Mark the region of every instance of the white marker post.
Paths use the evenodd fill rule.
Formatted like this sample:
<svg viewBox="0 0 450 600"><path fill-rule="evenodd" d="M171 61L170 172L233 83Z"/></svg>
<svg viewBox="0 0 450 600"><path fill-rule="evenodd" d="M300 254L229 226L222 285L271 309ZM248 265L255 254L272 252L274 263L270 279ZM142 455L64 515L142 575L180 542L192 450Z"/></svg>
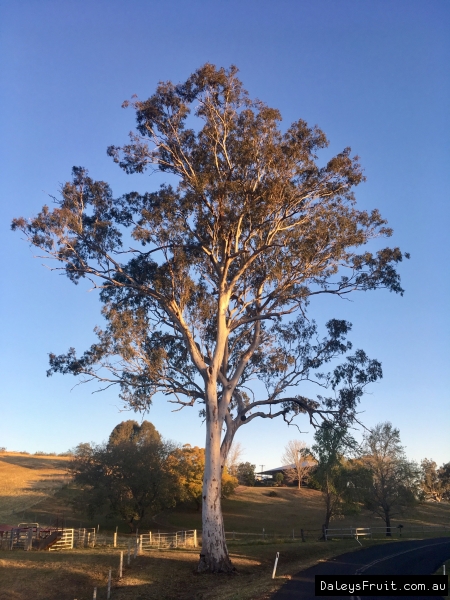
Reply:
<svg viewBox="0 0 450 600"><path fill-rule="evenodd" d="M276 575L276 571L279 557L279 552L277 552L276 555L274 566L274 567L272 575L272 579L274 579Z"/></svg>
<svg viewBox="0 0 450 600"><path fill-rule="evenodd" d="M109 600L111 595L111 574L112 570L113 569L109 568L108 578L107 595L107 600Z"/></svg>
<svg viewBox="0 0 450 600"><path fill-rule="evenodd" d="M119 579L123 578L122 577L123 571L123 551L121 551L120 554L119 572Z"/></svg>

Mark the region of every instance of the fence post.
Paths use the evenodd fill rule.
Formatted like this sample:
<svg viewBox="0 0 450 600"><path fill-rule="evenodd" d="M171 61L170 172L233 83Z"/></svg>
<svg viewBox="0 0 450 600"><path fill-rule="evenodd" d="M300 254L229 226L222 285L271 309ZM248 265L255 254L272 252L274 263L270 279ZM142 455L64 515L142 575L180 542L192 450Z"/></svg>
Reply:
<svg viewBox="0 0 450 600"><path fill-rule="evenodd" d="M137 556L138 544L138 540L136 537L135 541L134 554L134 555L135 560Z"/></svg>
<svg viewBox="0 0 450 600"><path fill-rule="evenodd" d="M97 587L94 587L93 596L93 600L96 600L97 598Z"/></svg>
<svg viewBox="0 0 450 600"><path fill-rule="evenodd" d="M130 564L130 540L128 543L127 563L128 567Z"/></svg>
<svg viewBox="0 0 450 600"><path fill-rule="evenodd" d="M107 593L107 600L109 600L111 595L111 574L112 570L113 569L109 568L108 578Z"/></svg>
<svg viewBox="0 0 450 600"><path fill-rule="evenodd" d="M122 577L123 569L123 551L121 551L120 554L119 572L119 579L123 578Z"/></svg>
<svg viewBox="0 0 450 600"><path fill-rule="evenodd" d="M277 552L276 555L274 566L273 572L272 575L272 579L274 579L276 574L277 565L279 557L279 552Z"/></svg>
<svg viewBox="0 0 450 600"><path fill-rule="evenodd" d="M139 554L142 554L143 550L143 535L140 535L139 542Z"/></svg>
<svg viewBox="0 0 450 600"><path fill-rule="evenodd" d="M113 547L116 548L117 546L117 532L114 533L113 543Z"/></svg>
<svg viewBox="0 0 450 600"><path fill-rule="evenodd" d="M179 547L178 546L178 540L177 531L175 534L175 548Z"/></svg>
<svg viewBox="0 0 450 600"><path fill-rule="evenodd" d="M197 531L195 528L194 533L194 547L197 547Z"/></svg>
<svg viewBox="0 0 450 600"><path fill-rule="evenodd" d="M28 529L27 538L27 545L26 550L28 551L32 549L32 542L33 532L32 528L30 528Z"/></svg>

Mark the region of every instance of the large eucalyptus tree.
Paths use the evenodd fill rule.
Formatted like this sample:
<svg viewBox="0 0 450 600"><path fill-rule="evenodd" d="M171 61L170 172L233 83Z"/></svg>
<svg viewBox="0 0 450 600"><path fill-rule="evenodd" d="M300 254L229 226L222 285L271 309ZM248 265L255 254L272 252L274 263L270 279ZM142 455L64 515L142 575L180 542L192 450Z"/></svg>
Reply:
<svg viewBox="0 0 450 600"><path fill-rule="evenodd" d="M347 148L320 167L315 153L329 144L323 132L299 119L283 131L279 128L280 113L258 100L251 100L239 81L236 67L225 70L206 63L182 84L160 83L149 100L132 100L137 117L137 130L124 147L110 147L107 152L128 173L141 173L150 168L169 173L168 184L147 193L132 192L115 199L108 184L91 179L84 168L73 168L73 180L63 185L55 208L44 207L33 220L17 219L12 224L48 257L58 260L73 283L85 277L99 287L106 327L97 331L99 341L79 357L72 348L66 355L50 355L50 373L62 372L121 386L121 399L137 410L148 408L155 394L161 391L181 407L199 404L206 423L206 460L203 489L203 543L199 570L222 571L232 570L226 546L220 500L221 472L237 429L257 419L281 417L288 422L303 412L315 426L325 420L352 421L365 385L381 376L381 364L358 351L328 375L315 376L321 365L349 351L352 345L345 340L351 324L338 320L329 320L325 337L319 339L315 323L306 318L307 305L319 293L344 297L353 291L383 288L402 293L395 264L403 259L399 248L386 248L374 254L360 248L373 238L392 234L376 209L369 213L356 208L352 189L364 179L360 165ZM313 400L300 395L299 382L312 379L333 390L330 396Z"/></svg>

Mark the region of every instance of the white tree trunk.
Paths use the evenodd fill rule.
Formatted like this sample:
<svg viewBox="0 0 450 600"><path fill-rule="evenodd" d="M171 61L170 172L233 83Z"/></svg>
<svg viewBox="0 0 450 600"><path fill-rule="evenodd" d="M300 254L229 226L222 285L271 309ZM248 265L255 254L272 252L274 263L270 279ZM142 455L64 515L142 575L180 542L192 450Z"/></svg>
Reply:
<svg viewBox="0 0 450 600"><path fill-rule="evenodd" d="M231 572L235 570L230 560L226 544L224 526L221 505L221 492L222 462L220 449L222 424L218 414L217 403L213 409L210 403L206 408L206 433L205 456L205 468L203 481L202 502L202 548L198 568L198 572Z"/></svg>

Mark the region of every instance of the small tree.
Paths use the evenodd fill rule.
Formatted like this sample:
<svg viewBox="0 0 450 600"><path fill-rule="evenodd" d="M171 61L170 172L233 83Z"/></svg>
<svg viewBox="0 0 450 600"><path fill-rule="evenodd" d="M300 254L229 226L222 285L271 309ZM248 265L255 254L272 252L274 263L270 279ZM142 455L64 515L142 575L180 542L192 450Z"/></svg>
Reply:
<svg viewBox="0 0 450 600"><path fill-rule="evenodd" d="M421 495L424 500L433 500L439 502L450 497L450 462L438 469L436 462L429 459L424 459L421 463L421 477L420 481Z"/></svg>
<svg viewBox="0 0 450 600"><path fill-rule="evenodd" d="M349 452L355 452L357 446L356 442L348 433L346 425L333 425L325 424L317 429L314 437L315 441L312 450L317 461L317 467L314 473L314 480L321 491L325 506L325 516L323 530L328 529L331 520L345 513L357 511L360 495L362 472L357 463L353 463L346 458Z"/></svg>
<svg viewBox="0 0 450 600"><path fill-rule="evenodd" d="M438 472L438 476L441 488L443 490L442 494L442 498L447 501L450 501L450 462L444 464L439 468Z"/></svg>
<svg viewBox="0 0 450 600"><path fill-rule="evenodd" d="M243 462L238 465L237 470L237 476L239 484L247 486L254 486L256 481L255 470L257 466L248 462Z"/></svg>
<svg viewBox="0 0 450 600"><path fill-rule="evenodd" d="M243 454L244 450L240 442L234 441L231 446L227 457L226 464L227 469L230 475L237 478L237 470Z"/></svg>
<svg viewBox="0 0 450 600"><path fill-rule="evenodd" d="M203 476L205 464L205 448L191 447L188 443L181 448L176 449L172 454L170 462L173 473L177 479L178 487L177 499L182 502L187 502L191 501L195 503L198 511L201 507L202 503L202 492ZM222 474L222 497L228 497L234 490L238 483L237 478L228 473L226 467Z"/></svg>
<svg viewBox="0 0 450 600"><path fill-rule="evenodd" d="M414 463L407 460L400 438L400 431L393 427L391 423L387 422L379 424L365 437L362 450L364 463L371 473L371 480L366 501L368 508L383 519L386 525L386 536L391 536L391 520L393 516L404 513L405 509L415 504L417 498L418 488L419 469Z"/></svg>
<svg viewBox="0 0 450 600"><path fill-rule="evenodd" d="M66 275L76 284L85 277L100 289L106 328L97 329L98 341L80 357L72 347L63 355L50 354L50 373L66 373L101 381L105 387L118 384L123 402L137 410L148 410L155 393L162 392L182 407L200 402L206 429L203 493L203 544L198 570L215 572L233 570L226 545L221 504L221 474L237 429L258 419L282 418L289 423L297 415L306 414L313 426L325 419L353 420L365 384L382 376L380 364L359 351L347 359L362 376L349 381L323 374L320 384L333 387L331 398L307 399L297 387L325 364L351 350L346 338L351 326L347 321L331 319L327 324L327 336L320 337L315 323L304 315L311 300L321 294L345 297L353 291L383 288L402 293L395 266L404 257L398 248L384 248L373 254L363 247L372 239L392 234L379 212L356 209L353 188L365 180L358 160L347 147L323 165L317 162L317 152L329 145L324 132L300 119L281 131L279 111L249 97L232 66L228 71L207 63L181 84L160 83L150 99L132 101L137 117L137 131L122 148L111 146L107 152L129 175L154 168L169 174L178 183L145 193L131 192L116 199L107 183L91 179L85 168L73 167L73 180L64 184L52 210L45 206L33 220L15 219L12 227L21 231L44 255L61 263ZM264 395L252 388L255 378L265 385Z"/></svg>
<svg viewBox="0 0 450 600"><path fill-rule="evenodd" d="M298 482L298 488L300 489L303 481L307 479L309 474L314 466L310 453L304 442L299 440L290 440L286 446L281 459L283 463L291 466L284 471L285 479L289 482Z"/></svg>
<svg viewBox="0 0 450 600"><path fill-rule="evenodd" d="M276 486L281 487L283 483L285 478L283 473L281 472L277 472L279 473L276 473L274 478L275 484Z"/></svg>

